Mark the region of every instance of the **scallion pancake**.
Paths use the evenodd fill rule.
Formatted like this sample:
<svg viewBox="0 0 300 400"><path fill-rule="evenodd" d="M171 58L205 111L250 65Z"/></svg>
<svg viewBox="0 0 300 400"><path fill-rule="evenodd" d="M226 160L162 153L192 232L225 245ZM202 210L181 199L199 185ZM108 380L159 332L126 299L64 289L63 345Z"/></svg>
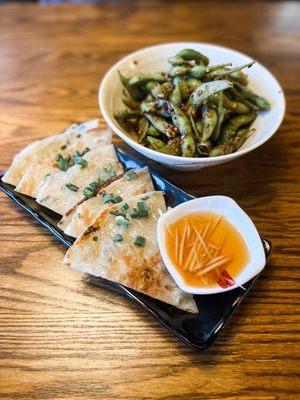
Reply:
<svg viewBox="0 0 300 400"><path fill-rule="evenodd" d="M12 169L14 169L14 165L22 166L23 173L18 183L16 179L14 182L17 183L16 191L35 198L41 184L47 175L58 172L61 168L66 169L69 165L75 155L80 155L87 151L103 145L107 145L111 143L111 131L107 129L105 130L99 128L98 120L94 120L83 124L74 126L70 128L63 134L47 139L38 145L34 146L30 149L27 149L19 161L13 162ZM66 163L67 158L70 162Z"/></svg>
<svg viewBox="0 0 300 400"><path fill-rule="evenodd" d="M155 190L154 189L152 181L148 168L146 166L145 168L132 170L119 179L114 181L104 188L101 188L100 193L94 197L80 202L80 204L76 204L73 208L67 211L58 225L60 229L61 229L68 235L76 238L93 222L103 209L109 207L109 204L104 202L103 196L103 192L110 193L121 196L123 200L127 199L146 192Z"/></svg>
<svg viewBox="0 0 300 400"><path fill-rule="evenodd" d="M82 158L86 165L75 164L66 171L59 171L52 174L45 178L38 191L36 200L40 204L62 215L68 210L81 200L85 198L84 189L97 180L105 173L109 173L111 178L123 174L123 168L118 159L113 145L100 146L86 153Z"/></svg>
<svg viewBox="0 0 300 400"><path fill-rule="evenodd" d="M64 260L64 265L96 276L116 282L189 312L197 312L197 307L191 295L183 292L179 289L168 272L164 265L158 248L156 231L159 214L166 211L165 201L162 192L148 192L111 206L112 207L103 210L91 226L83 233L79 237L67 253ZM132 217L134 210L141 210L140 216ZM125 214L126 218L120 214Z"/></svg>

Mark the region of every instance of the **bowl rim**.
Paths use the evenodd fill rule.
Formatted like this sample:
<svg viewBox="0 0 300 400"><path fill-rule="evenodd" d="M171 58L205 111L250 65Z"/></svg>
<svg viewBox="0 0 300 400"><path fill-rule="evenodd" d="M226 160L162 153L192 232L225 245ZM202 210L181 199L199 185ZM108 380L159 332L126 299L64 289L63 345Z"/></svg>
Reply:
<svg viewBox="0 0 300 400"><path fill-rule="evenodd" d="M218 195L214 195L212 196L205 196L193 199L183 203L162 214L159 218L157 226L157 232L158 244L161 255L165 265L178 287L187 293L198 295L208 295L222 293L233 290L243 285L248 282L261 272L266 267L266 257L259 234L255 225L249 216L239 205L234 199L228 196ZM165 240L164 236L165 228L165 220L173 214L175 214L174 219L175 220L192 212L197 212L196 209L201 212L201 208L197 205L201 202L210 203L215 199L220 199L224 202L228 203L238 211L241 219L249 225L259 248L255 252L259 257L259 261L256 267L252 271L247 278L238 282L238 278L235 279L236 283L234 285L227 288L215 287L195 287L185 283L180 273L171 261L165 246ZM251 264L251 257L253 257L253 251L252 254L250 252L248 262L243 270L247 269ZM195 211L189 211L191 204L194 205ZM233 226L238 226L238 224L233 224ZM248 240L244 239L247 244Z"/></svg>
<svg viewBox="0 0 300 400"><path fill-rule="evenodd" d="M260 63L256 61L256 65L263 69L268 74L269 74L278 86L281 105L281 112L277 114L277 117L273 126L270 130L268 134L256 143L246 148L227 155L203 158L199 157L186 157L170 155L153 150L140 144L131 138L121 130L113 119L109 116L104 103L104 97L105 87L108 83L111 74L121 66L125 62L132 58L132 56L137 56L147 50L153 50L173 45L181 45L185 46L202 45L207 46L221 50L225 50L247 58L253 60L249 55L231 48L207 42L169 42L145 47L130 53L123 57L111 66L104 76L99 85L98 98L101 113L106 122L114 132L126 142L133 143L134 147L141 150L142 154L149 156L143 152L155 156L159 154L161 159L167 160L171 162L179 162L179 164L190 164L190 165L198 163L208 164L216 161L221 162L230 160L246 154L259 147L271 138L278 129L282 122L286 111L286 101L283 89L278 81L271 71L265 67Z"/></svg>

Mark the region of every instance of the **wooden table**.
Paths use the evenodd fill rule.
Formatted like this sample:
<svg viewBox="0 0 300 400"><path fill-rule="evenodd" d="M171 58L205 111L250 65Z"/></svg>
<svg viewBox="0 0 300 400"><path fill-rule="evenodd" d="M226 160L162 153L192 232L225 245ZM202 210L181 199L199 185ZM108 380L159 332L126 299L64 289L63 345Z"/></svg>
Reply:
<svg viewBox="0 0 300 400"><path fill-rule="evenodd" d="M249 296L224 332L209 350L202 354L197 354L188 349L154 320L118 294L87 285L79 272L66 270L60 266L66 249L54 238L2 194L0 198L1 212L1 361L0 365L1 399L115 399L146 400L159 399L190 400L203 399L282 400L299 399L299 319L297 315L299 300L299 189L300 71L300 4L295 2L114 2L97 5L81 5L41 6L33 4L8 4L0 6L0 95L1 169L8 166L14 154L34 139L56 133L75 120L83 121L98 116L97 94L99 82L106 70L116 61L127 53L144 46L171 41L206 41L228 46L246 52L263 63L279 78L287 97L287 111L284 123L274 137L259 149L231 163L193 173L180 173L157 167L165 176L187 191L198 196L216 194L232 196L252 217L262 235L273 241L274 251L270 262Z"/></svg>

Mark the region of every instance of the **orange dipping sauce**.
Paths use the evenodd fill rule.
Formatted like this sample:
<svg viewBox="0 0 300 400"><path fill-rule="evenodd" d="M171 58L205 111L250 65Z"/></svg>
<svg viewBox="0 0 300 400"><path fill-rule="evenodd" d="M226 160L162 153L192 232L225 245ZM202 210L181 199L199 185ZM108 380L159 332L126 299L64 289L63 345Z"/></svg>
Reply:
<svg viewBox="0 0 300 400"><path fill-rule="evenodd" d="M225 288L231 286L235 283L234 279L247 264L249 256L247 247L243 238L237 230L224 216L209 212L203 212L199 213L192 213L182 217L173 223L166 226L166 248L171 261L174 265L184 280L187 285L199 287L211 287L220 286Z"/></svg>

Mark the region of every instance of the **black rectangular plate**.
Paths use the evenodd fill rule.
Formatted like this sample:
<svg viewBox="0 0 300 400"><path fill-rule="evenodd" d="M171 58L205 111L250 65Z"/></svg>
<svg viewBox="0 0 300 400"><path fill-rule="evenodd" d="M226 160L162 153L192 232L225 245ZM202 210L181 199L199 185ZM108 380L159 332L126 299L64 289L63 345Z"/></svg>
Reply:
<svg viewBox="0 0 300 400"><path fill-rule="evenodd" d="M251 289L257 277L256 277L243 286L246 290L239 288L223 293L211 295L194 296L196 302L199 310L199 314L191 314L127 288L119 284L109 283L117 288L120 292L143 308L184 343L191 348L197 351L203 350L210 345L223 328L230 318L240 305L243 299ZM74 239L64 234L57 226L60 216L38 204L34 199L15 192L13 187L2 182L1 178L0 185L0 189L36 219L39 223L45 227L59 240L69 248L72 244ZM151 171L152 178L156 189L165 192L167 205L173 207L183 202L193 199L193 197L170 183L157 173L155 171ZM145 166L143 162L127 154L118 148L117 153L120 160L127 170L133 168L139 168ZM267 259L270 255L271 251L271 243L265 239L261 238ZM100 278L89 277L86 281L95 285L97 280L104 281Z"/></svg>

